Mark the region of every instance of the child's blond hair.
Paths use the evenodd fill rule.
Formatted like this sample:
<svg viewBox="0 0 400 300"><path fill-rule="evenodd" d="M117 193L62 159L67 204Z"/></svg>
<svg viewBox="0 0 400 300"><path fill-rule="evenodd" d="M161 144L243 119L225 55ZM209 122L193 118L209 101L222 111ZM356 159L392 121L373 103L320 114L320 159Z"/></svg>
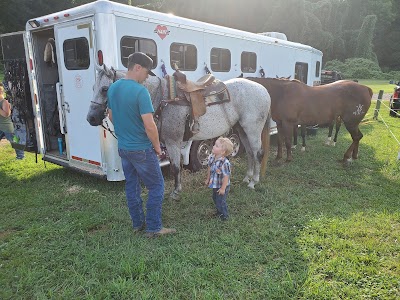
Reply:
<svg viewBox="0 0 400 300"><path fill-rule="evenodd" d="M220 137L216 140L219 141L225 151L224 154L225 156L229 156L233 151L233 145L232 141L228 138L224 137Z"/></svg>

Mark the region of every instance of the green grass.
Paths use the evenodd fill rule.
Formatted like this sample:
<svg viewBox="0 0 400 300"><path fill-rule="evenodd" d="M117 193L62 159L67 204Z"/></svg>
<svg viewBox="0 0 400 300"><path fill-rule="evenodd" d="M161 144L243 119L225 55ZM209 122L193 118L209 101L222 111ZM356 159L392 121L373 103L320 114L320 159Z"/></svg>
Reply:
<svg viewBox="0 0 400 300"><path fill-rule="evenodd" d="M245 156L232 160L233 166L232 187L228 202L231 219L224 223L212 217L214 210L209 189L203 187L204 171L192 174L184 170L182 197L180 201L165 200L163 211L163 225L177 227L178 235L151 240L132 234L123 190L124 183L107 182L48 163L34 163L34 154L28 154L25 161L16 161L11 146L3 141L0 145L0 179L1 185L0 220L0 299L400 299L400 211L399 202L400 162L396 160L399 146L390 135L382 122L370 120L361 126L364 137L361 142L359 159L346 168L338 163L350 142L349 134L343 128L336 147L323 146L327 130L319 129L317 135L307 138L308 147L305 153L295 150L293 163L274 163L275 147L271 147L271 156L266 178L252 192L241 181L245 173ZM382 116L399 138L400 119L391 118L382 109ZM171 191L173 182L166 172L167 193Z"/></svg>
<svg viewBox="0 0 400 300"><path fill-rule="evenodd" d="M361 84L366 85L372 89L374 94L380 93L378 92L381 90L383 90L385 94L386 93L394 93L393 92L395 85L389 83L389 80L374 80L364 79L360 79L359 82Z"/></svg>

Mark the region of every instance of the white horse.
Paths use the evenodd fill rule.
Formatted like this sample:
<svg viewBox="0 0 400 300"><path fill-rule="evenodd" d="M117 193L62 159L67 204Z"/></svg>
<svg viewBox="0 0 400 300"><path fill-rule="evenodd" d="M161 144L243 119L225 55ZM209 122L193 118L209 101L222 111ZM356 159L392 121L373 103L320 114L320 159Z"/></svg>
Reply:
<svg viewBox="0 0 400 300"><path fill-rule="evenodd" d="M247 174L243 181L248 182L251 189L259 181L260 173L265 173L269 152L270 97L266 89L257 83L241 78L236 78L224 82L230 95L230 101L220 104L208 106L205 114L199 118L200 131L190 139L195 140L204 140L221 136L236 124L240 138L247 152L248 164ZM165 144L171 163L171 170L175 180L175 187L171 194L172 198L177 199L181 190L180 161L181 156L180 151L184 135L186 119L190 112L191 107L168 104L163 106L167 93L167 80L150 76L144 83L150 93L155 111L162 105L161 116L157 124L161 124L160 133L160 138ZM105 66L100 69L94 86L94 95L86 120L93 126L101 125L106 115L107 99L107 89L115 81L125 76L124 72L118 72Z"/></svg>

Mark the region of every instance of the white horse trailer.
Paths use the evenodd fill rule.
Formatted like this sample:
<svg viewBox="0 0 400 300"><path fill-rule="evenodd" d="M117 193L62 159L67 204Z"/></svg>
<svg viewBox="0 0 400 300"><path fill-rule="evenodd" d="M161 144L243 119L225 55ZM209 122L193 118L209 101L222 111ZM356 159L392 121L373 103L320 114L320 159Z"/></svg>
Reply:
<svg viewBox="0 0 400 300"><path fill-rule="evenodd" d="M124 180L120 161L117 151L117 142L111 132L101 127L92 127L86 120L86 116L92 96L97 69L104 64L117 70L126 70L127 58L131 53L139 51L147 53L154 61L153 72L160 77L174 72L175 65L184 71L189 79L196 80L208 72L213 73L218 79L223 80L241 76L247 77L289 77L298 79L310 85L319 85L322 55L321 51L306 45L287 41L286 36L280 33L266 33L256 34L210 24L103 0L99 0L85 5L29 20L24 34L26 54L39 152L43 154L43 160L106 177L111 181ZM185 164L189 164L192 141L182 144L182 152ZM57 123L57 132L48 129ZM105 118L106 125L112 128L112 124Z"/></svg>

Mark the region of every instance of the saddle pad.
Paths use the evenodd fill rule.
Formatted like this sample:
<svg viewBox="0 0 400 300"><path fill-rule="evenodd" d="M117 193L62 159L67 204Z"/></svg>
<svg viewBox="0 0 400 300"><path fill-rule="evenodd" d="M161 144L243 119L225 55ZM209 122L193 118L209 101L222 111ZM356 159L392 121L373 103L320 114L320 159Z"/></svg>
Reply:
<svg viewBox="0 0 400 300"><path fill-rule="evenodd" d="M176 82L174 76L172 76L166 75L165 77L167 81L168 85L168 94L169 98L167 99L175 99L177 96L176 86Z"/></svg>
<svg viewBox="0 0 400 300"><path fill-rule="evenodd" d="M225 102L229 102L230 101L230 97L229 93L227 89L224 90L224 91L218 94L210 95L205 98L205 102L207 106L218 104L221 104Z"/></svg>

